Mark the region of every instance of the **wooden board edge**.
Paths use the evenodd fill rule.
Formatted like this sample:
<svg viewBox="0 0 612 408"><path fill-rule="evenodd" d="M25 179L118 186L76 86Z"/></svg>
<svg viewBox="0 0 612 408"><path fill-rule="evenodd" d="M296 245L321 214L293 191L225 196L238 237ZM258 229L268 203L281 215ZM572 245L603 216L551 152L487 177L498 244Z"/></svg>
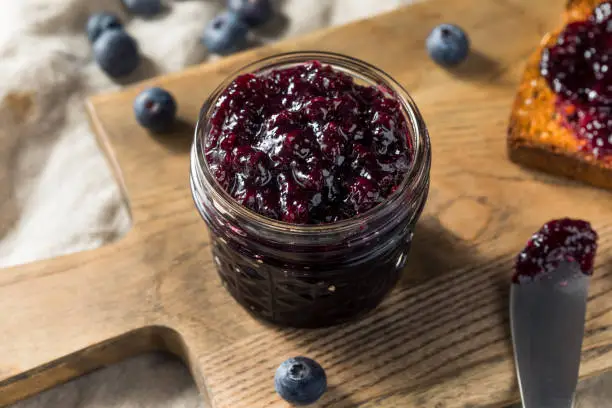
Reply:
<svg viewBox="0 0 612 408"><path fill-rule="evenodd" d="M121 168L116 157L116 155L106 134L94 107L94 100L88 97L85 102L85 106L88 119L98 145L101 150L104 157L110 168L114 178L118 184L121 192L122 197L127 208L131 220L133 216L128 192Z"/></svg>
<svg viewBox="0 0 612 408"><path fill-rule="evenodd" d="M173 329L162 326L149 326L129 332L117 337L74 353L0 382L0 407L4 407L37 394L43 391L104 367L120 362L131 357L149 352L163 352L172 354L186 363L187 352L180 335Z"/></svg>

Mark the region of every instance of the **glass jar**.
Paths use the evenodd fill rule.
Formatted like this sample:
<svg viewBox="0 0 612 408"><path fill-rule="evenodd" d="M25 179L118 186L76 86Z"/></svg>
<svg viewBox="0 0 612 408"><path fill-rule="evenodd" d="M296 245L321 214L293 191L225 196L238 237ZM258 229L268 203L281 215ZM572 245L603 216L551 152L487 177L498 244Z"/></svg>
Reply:
<svg viewBox="0 0 612 408"><path fill-rule="evenodd" d="M191 155L191 187L196 207L209 228L214 262L225 287L239 303L256 316L277 324L296 327L319 327L341 323L375 308L396 284L410 248L414 227L423 209L428 193L431 156L429 136L422 118L414 102L396 81L380 70L366 63L343 55L319 52L296 52L278 55L258 61L241 69L221 84L204 103L196 129ZM240 205L218 184L208 168L204 152L211 117L218 97L237 75L249 72L257 74L272 69L284 68L315 59L353 77L356 83L376 86L390 97L398 100L409 125L414 151L413 161L404 181L385 201L364 213L349 219L323 225L294 225L267 218Z"/></svg>

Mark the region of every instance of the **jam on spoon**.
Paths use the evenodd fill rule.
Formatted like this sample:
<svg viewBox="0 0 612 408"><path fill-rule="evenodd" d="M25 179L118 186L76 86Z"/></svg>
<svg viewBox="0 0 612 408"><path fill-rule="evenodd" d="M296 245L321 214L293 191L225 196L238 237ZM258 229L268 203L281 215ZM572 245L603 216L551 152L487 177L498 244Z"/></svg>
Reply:
<svg viewBox="0 0 612 408"><path fill-rule="evenodd" d="M594 258L596 253L598 236L589 223L584 221L565 218L548 222L530 238L525 248L520 252L516 261L515 273L512 280L517 284L534 281L552 272L563 262L574 262L578 264L582 273L591 275L593 271Z"/></svg>

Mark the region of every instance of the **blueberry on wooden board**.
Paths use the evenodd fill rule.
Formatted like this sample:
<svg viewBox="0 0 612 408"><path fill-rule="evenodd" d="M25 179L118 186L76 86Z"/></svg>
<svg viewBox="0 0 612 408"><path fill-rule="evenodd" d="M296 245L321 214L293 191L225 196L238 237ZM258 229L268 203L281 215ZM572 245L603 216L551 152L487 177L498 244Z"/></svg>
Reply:
<svg viewBox="0 0 612 408"><path fill-rule="evenodd" d="M140 125L156 133L161 133L169 131L172 127L176 119L177 105L172 95L167 91L157 87L146 89L139 94L134 101L133 107L136 118Z"/></svg>
<svg viewBox="0 0 612 408"><path fill-rule="evenodd" d="M308 405L317 401L325 392L327 388L327 381L324 369L315 361L306 357L294 357L286 360L277 369L274 380L276 390L279 395L288 402L295 405Z"/></svg>
<svg viewBox="0 0 612 408"><path fill-rule="evenodd" d="M467 34L458 26L450 24L443 24L434 28L427 38L426 43L427 50L431 58L437 63L443 66L453 66L458 64L466 58L469 52L470 43Z"/></svg>

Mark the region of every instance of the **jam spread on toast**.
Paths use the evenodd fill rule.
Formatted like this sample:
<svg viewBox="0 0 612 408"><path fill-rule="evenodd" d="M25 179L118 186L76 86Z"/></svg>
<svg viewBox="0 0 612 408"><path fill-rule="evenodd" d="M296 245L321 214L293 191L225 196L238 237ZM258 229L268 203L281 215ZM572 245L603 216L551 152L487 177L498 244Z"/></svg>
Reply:
<svg viewBox="0 0 612 408"><path fill-rule="evenodd" d="M589 151L597 158L612 155L612 1L604 1L596 7L586 20L569 23L557 37L554 43L543 49L540 64L540 72L557 96L558 100L557 107L563 107L557 110L564 118L564 123L572 129L574 135L583 142L582 149Z"/></svg>

